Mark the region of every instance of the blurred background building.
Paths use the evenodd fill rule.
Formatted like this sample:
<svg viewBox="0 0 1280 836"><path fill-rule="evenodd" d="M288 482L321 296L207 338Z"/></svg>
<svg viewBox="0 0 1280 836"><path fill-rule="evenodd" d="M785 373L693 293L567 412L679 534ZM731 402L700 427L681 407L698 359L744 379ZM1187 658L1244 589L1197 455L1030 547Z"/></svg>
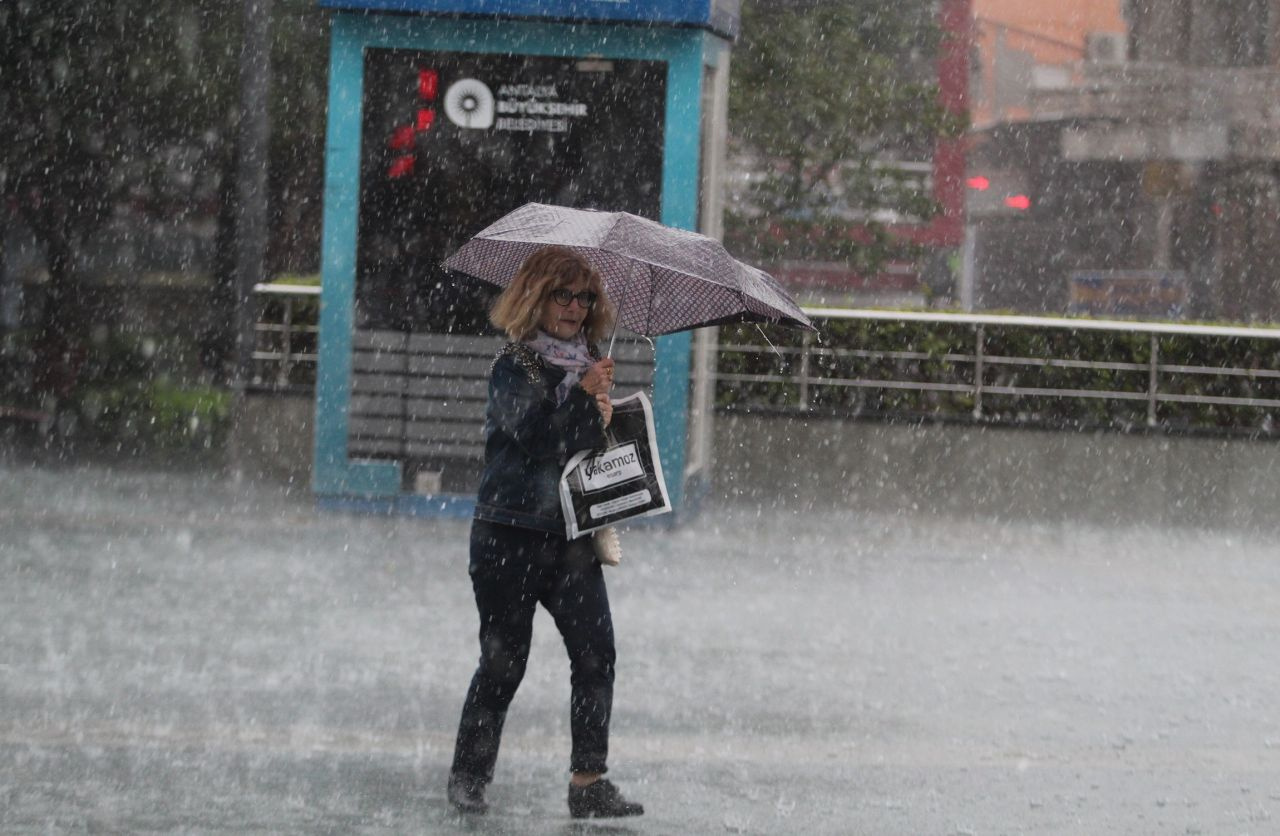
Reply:
<svg viewBox="0 0 1280 836"><path fill-rule="evenodd" d="M1264 0L1082 0L1069 6L1011 0L974 0L974 55L971 88L972 127L968 149L966 263L959 295L963 305L983 309L1271 321L1280 315L1280 236L1276 235L1280 214L1280 1Z"/></svg>

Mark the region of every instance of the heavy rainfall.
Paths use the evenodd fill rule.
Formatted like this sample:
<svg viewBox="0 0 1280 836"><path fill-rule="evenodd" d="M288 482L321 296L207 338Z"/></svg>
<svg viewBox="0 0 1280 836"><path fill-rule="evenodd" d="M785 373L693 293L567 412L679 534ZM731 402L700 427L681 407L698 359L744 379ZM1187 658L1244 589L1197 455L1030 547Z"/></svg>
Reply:
<svg viewBox="0 0 1280 836"><path fill-rule="evenodd" d="M1139 834L1274 833L1280 801L1280 673L1268 650L1280 636L1280 550L1275 546L1280 390L1280 0L903 0L623 2L432 0L183 0L159 5L23 0L0 7L0 482L0 832ZM582 756L582 625L540 607L491 780L461 770L472 680L494 651L474 530L535 531L540 519L486 497L504 431L500 364L513 353L495 299L520 278L497 244L526 204L626 213L669 243L567 241L600 277L539 298L539 336L521 343L559 416L580 396L613 448L632 424L608 404L644 392L637 439L651 517L612 499L622 559L563 572L604 576L616 652L606 780ZM617 335L573 319L612 358L563 371L539 343L569 316L618 308ZM609 781L645 809L639 810L599 799ZM546 531L569 568L580 543ZM556 527L575 514L567 474ZM520 259L548 239L516 238ZM715 266L691 278L681 259Z"/></svg>

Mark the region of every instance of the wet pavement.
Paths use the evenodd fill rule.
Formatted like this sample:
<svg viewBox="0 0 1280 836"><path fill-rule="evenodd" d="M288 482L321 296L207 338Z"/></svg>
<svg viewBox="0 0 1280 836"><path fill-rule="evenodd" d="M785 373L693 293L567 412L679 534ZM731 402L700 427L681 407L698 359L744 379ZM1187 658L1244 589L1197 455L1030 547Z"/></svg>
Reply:
<svg viewBox="0 0 1280 836"><path fill-rule="evenodd" d="M566 815L568 666L553 624L540 612L528 674L511 710L488 817L464 820L447 808L443 790L460 703L474 663L476 622L466 571L466 522L316 513L307 493L207 476L0 465L0 832L92 832L471 833L1259 834L1280 832L1280 549L1271 538L1205 529L1155 530L795 507L722 499L681 529L626 530L623 566L608 571L620 652L610 776L649 810L641 819L577 825Z"/></svg>

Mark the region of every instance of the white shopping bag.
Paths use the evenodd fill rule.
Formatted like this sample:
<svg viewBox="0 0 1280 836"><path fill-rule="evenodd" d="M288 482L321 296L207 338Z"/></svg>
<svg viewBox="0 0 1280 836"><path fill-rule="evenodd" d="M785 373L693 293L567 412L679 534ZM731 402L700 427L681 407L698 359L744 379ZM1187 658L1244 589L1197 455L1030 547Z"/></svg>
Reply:
<svg viewBox="0 0 1280 836"><path fill-rule="evenodd" d="M613 415L606 433L608 445L604 450L582 451L571 457L564 468L560 482L560 494L568 538L573 539L593 530L634 518L668 513L671 508L659 457L651 405L643 391L613 402Z"/></svg>

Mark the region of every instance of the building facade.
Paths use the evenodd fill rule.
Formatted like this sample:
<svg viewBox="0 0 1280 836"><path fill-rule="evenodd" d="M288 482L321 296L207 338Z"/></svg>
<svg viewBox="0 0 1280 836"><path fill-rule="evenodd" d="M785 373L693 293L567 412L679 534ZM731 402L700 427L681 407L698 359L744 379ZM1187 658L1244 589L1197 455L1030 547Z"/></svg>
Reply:
<svg viewBox="0 0 1280 836"><path fill-rule="evenodd" d="M1045 49L1024 51L1017 107L1011 107L1008 82L1002 97L979 77L975 86L975 123L968 154L968 292L973 308L1266 322L1280 315L1280 179L1280 0L1111 0L1125 31L1079 26L1058 41L1075 40L1076 57L1062 61ZM999 63L983 51L980 36L978 67ZM1009 38L989 40L1008 52Z"/></svg>

